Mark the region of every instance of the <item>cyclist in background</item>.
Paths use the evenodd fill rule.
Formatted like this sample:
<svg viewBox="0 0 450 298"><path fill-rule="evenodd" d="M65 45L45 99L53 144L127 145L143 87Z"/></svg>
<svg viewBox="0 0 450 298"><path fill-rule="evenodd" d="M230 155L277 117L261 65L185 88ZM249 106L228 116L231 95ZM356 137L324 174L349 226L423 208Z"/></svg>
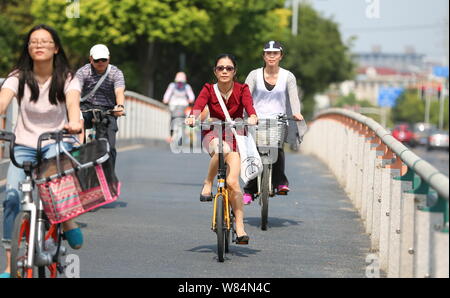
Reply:
<svg viewBox="0 0 450 298"><path fill-rule="evenodd" d="M76 73L82 89L81 96L81 110L94 109L100 109L103 111L114 110L114 115L107 115L108 121L108 125L106 131L106 136L110 145L110 152L114 168L117 154L116 147L116 133L118 132L117 117L123 116L125 112L124 104L125 100L125 81L123 73L119 68L110 63L110 53L108 48L102 44L96 44L90 50L89 63L80 68ZM92 128L92 121L93 115L89 112L83 112L84 124L84 128L88 129Z"/></svg>
<svg viewBox="0 0 450 298"><path fill-rule="evenodd" d="M270 41L264 45L263 51L264 67L256 69L250 72L245 81L248 85L252 95L255 109L260 119L275 118L280 114L291 116L299 120L304 120L301 111L300 100L298 94L296 78L292 73L278 66L283 58L283 49L281 44L276 41ZM285 174L285 155L282 147L278 151L278 158L273 167L273 175L272 180L278 194L286 194L290 190L288 186L289 182ZM243 199L245 204L250 204L257 190L257 178L248 182L244 189ZM288 133L288 141L292 143L299 143L298 128L296 125L290 125Z"/></svg>
<svg viewBox="0 0 450 298"><path fill-rule="evenodd" d="M185 111L188 106L194 102L195 96L190 85L187 82L187 75L183 72L178 72L175 77L174 82L170 83L164 94L163 99L163 103L168 104L171 112L171 124L170 139L173 135L173 120L179 118L185 119Z"/></svg>
<svg viewBox="0 0 450 298"><path fill-rule="evenodd" d="M66 129L71 133L78 133L82 128L79 103L81 89L78 80L70 70L69 64L59 38L55 30L45 25L39 25L32 28L29 32L17 65L5 81L0 92L0 115L5 113L14 96L18 99L19 111L17 122L14 131L16 138L15 157L19 163L36 160L38 137L45 132ZM10 269L11 243L14 221L20 210L21 193L19 189L19 183L25 179L25 172L10 163L8 170L5 200L3 202L3 234L2 243L6 250L6 270L0 276L6 278L10 277ZM73 219L63 223L64 234L71 247L75 249L81 248L83 241L82 234ZM45 159L56 155L55 144L49 144L44 142L42 151ZM66 149L70 150L70 144L65 143Z"/></svg>

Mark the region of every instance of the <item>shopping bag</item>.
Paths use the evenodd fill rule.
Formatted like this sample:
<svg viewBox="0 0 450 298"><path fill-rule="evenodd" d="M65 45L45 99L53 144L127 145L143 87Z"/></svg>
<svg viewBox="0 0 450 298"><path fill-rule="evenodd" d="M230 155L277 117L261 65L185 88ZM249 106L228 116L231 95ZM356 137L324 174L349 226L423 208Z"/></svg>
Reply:
<svg viewBox="0 0 450 298"><path fill-rule="evenodd" d="M240 156L241 160L241 167L240 176L245 184L249 181L255 178L262 173L263 167L262 160L257 149L256 144L251 133L249 131L247 135L240 135L234 132L237 143Z"/></svg>

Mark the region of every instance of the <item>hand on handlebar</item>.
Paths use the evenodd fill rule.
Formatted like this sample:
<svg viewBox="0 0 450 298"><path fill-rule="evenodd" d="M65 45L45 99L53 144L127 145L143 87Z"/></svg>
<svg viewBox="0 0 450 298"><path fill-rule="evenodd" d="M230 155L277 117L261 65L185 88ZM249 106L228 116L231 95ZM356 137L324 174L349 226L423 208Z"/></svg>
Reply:
<svg viewBox="0 0 450 298"><path fill-rule="evenodd" d="M83 129L81 122L77 121L78 122L70 122L65 125L64 128L70 134L78 134L82 132L82 127Z"/></svg>
<svg viewBox="0 0 450 298"><path fill-rule="evenodd" d="M301 121L305 119L304 118L302 114L298 113L299 114L294 114L292 115L294 119L295 118L297 121Z"/></svg>
<svg viewBox="0 0 450 298"><path fill-rule="evenodd" d="M248 125L257 125L258 121L258 119L256 115L251 115L247 120Z"/></svg>
<svg viewBox="0 0 450 298"><path fill-rule="evenodd" d="M123 116L125 116L125 113L123 105L116 105L112 111L114 115L114 116L118 117Z"/></svg>
<svg viewBox="0 0 450 298"><path fill-rule="evenodd" d="M195 121L196 121L194 116L190 116L185 119L185 124L192 127L195 125Z"/></svg>

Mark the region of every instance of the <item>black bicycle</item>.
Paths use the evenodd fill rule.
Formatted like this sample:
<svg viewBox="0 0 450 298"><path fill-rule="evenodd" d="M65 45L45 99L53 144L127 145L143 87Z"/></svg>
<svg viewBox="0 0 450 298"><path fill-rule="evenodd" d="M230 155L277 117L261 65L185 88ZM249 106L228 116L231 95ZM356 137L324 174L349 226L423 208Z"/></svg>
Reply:
<svg viewBox="0 0 450 298"><path fill-rule="evenodd" d="M287 129L289 125L289 121L299 121L295 118L284 115L278 115L277 118L271 119L259 119L256 134L256 142L263 164L263 170L258 177L258 191L255 197L259 198L259 203L261 207L261 229L267 231L269 207L269 197L274 197L276 192L272 182L272 175L273 165L276 161L278 153L278 149L283 147L287 136Z"/></svg>

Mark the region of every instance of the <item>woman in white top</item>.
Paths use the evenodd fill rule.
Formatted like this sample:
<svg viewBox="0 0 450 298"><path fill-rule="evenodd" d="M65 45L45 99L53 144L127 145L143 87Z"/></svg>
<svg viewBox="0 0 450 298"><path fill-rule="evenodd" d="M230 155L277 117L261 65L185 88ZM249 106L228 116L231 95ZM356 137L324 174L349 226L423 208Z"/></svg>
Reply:
<svg viewBox="0 0 450 298"><path fill-rule="evenodd" d="M79 105L81 88L78 80L71 71L59 37L54 29L45 25L39 25L34 27L29 31L18 63L14 70L4 82L0 91L0 114L5 114L8 106L15 96L19 102L19 113L17 123L14 131L16 136L15 158L21 164L25 161L36 161L36 150L38 138L43 132L67 129L69 133L79 133L82 128ZM3 233L2 242L6 251L6 270L0 274L0 278L10 278L11 240L14 220L19 212L21 195L19 184L25 177L24 169L16 168L11 162L8 169L5 198L2 203L3 207ZM64 235L73 249L80 249L83 243L83 234L73 219L63 223ZM42 151L44 158L49 158L56 155L55 144L44 144Z"/></svg>
<svg viewBox="0 0 450 298"><path fill-rule="evenodd" d="M280 43L276 41L270 41L264 46L263 57L265 63L264 67L253 70L247 77L245 82L249 87L252 94L254 106L259 119L275 118L281 114L291 116L300 121L304 119L301 113L300 100L298 94L296 77L290 72L280 67L279 64L283 57L283 49ZM278 150L278 157L273 166L273 175L272 180L278 195L286 195L289 190L289 182L284 172L285 162L284 151L282 148ZM250 204L253 198L253 194L257 192L256 178L247 184L244 188L245 193L243 197L244 204ZM298 130L295 125L290 125L288 133L288 139L291 143L299 141Z"/></svg>

